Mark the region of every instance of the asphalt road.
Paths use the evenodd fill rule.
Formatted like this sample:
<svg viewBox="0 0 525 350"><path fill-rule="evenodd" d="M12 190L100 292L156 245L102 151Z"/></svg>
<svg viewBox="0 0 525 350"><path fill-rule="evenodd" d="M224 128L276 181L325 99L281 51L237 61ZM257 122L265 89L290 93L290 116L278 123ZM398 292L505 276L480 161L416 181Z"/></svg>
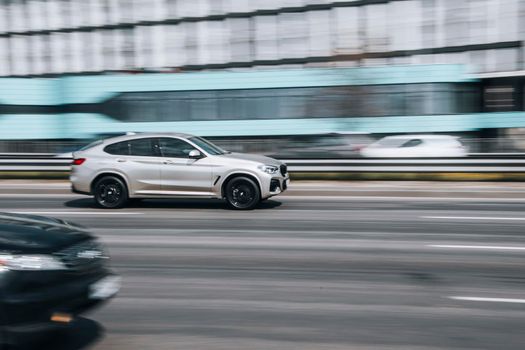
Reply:
<svg viewBox="0 0 525 350"><path fill-rule="evenodd" d="M118 297L88 317L98 322L105 331L92 348L97 350L166 349L216 350L253 349L372 349L376 350L493 349L525 349L525 238L524 234L525 184L381 183L320 183L293 185L287 194L265 202L257 210L246 212L228 211L221 202L184 200L144 201L122 210L110 211L95 209L89 198L67 194L67 184L11 182L0 183L0 211L36 213L69 219L89 227L107 244L115 268L123 277L123 287Z"/></svg>

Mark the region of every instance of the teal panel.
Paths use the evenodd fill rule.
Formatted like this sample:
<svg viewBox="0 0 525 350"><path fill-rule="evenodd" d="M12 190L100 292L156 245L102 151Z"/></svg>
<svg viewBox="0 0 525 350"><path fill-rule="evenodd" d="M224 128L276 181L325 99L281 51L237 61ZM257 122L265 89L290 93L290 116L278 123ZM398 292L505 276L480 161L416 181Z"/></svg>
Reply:
<svg viewBox="0 0 525 350"><path fill-rule="evenodd" d="M508 112L504 113L469 114L459 115L383 117L287 119L279 120L223 121L172 122L144 123L122 123L103 115L97 114L28 115L0 115L0 139L49 139L72 138L87 138L99 134L117 132L185 132L205 136L248 136L328 133L333 132L396 133L447 132L475 131L484 128L502 128L525 127L525 112Z"/></svg>
<svg viewBox="0 0 525 350"><path fill-rule="evenodd" d="M0 115L0 139L4 140L21 139L56 139L67 138L68 132L63 121L63 115Z"/></svg>
<svg viewBox="0 0 525 350"><path fill-rule="evenodd" d="M351 85L395 84L406 83L453 82L471 81L465 73L465 67L461 65L412 65L410 66L397 66L354 68L284 69L241 72L227 72L229 71L160 74L118 75L106 75L67 77L52 79L36 79L6 78L0 79L0 103L20 105L53 105L67 103L94 103L103 101L120 92L163 91L268 88L311 87Z"/></svg>
<svg viewBox="0 0 525 350"><path fill-rule="evenodd" d="M34 79L12 78L4 78L0 80L0 103L4 104L21 105L55 105L61 103L60 89L59 88L60 80L50 79Z"/></svg>
<svg viewBox="0 0 525 350"><path fill-rule="evenodd" d="M398 66L355 68L290 69L284 70L271 70L240 72L207 72L156 74L124 75L108 75L73 77L66 77L61 79L61 92L64 103L93 103L103 101L121 92L164 91L174 91L230 89L277 88L334 86L349 85L400 84L440 82L463 82L472 81L466 74L464 65L412 65L410 66Z"/></svg>
<svg viewBox="0 0 525 350"><path fill-rule="evenodd" d="M454 132L471 131L489 127L503 128L518 127L525 127L525 112L510 112L506 113L496 113L453 115L421 116L342 118L321 118L269 120L230 121L161 122L143 123L122 123L105 116L96 114L67 114L68 137L82 138L104 133L117 132L184 132L204 136L244 136L317 134L335 132L386 133Z"/></svg>
<svg viewBox="0 0 525 350"><path fill-rule="evenodd" d="M525 112L503 112L499 113L484 113L453 115L411 116L382 117L376 118L346 118L340 122L341 130L348 131L354 131L376 133L407 133L430 132L452 132L473 131L485 128L504 128L525 127Z"/></svg>

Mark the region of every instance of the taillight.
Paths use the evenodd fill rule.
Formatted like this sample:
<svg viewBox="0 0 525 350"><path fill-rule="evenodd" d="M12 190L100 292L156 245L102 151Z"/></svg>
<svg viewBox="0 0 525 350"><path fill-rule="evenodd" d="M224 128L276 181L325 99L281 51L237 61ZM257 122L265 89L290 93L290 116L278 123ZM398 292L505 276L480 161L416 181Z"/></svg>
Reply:
<svg viewBox="0 0 525 350"><path fill-rule="evenodd" d="M72 165L77 165L77 166L82 164L87 160L84 158L76 158L78 159L74 159L72 163Z"/></svg>

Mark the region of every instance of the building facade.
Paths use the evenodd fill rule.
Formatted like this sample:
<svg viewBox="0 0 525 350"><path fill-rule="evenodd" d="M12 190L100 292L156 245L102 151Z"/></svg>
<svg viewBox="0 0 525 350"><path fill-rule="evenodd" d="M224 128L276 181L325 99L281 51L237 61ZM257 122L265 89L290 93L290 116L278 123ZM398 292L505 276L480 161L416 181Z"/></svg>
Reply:
<svg viewBox="0 0 525 350"><path fill-rule="evenodd" d="M183 131L204 136L270 136L341 132L377 133L382 134L412 132L470 133L480 137L495 137L512 130L525 136L525 0L361 0L347 1L325 0L0 0L0 139L7 140L88 138L98 135L131 131Z"/></svg>
<svg viewBox="0 0 525 350"><path fill-rule="evenodd" d="M525 2L520 0L206 0L0 0L0 76L31 76L128 71L189 71L193 70L277 67L334 67L419 64L466 64L471 72L478 73L524 70Z"/></svg>

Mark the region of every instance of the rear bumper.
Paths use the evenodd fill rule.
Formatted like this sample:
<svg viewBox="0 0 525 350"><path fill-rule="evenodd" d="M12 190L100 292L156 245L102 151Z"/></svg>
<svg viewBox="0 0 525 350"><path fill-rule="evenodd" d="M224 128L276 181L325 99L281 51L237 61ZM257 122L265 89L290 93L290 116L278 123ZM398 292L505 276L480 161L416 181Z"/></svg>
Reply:
<svg viewBox="0 0 525 350"><path fill-rule="evenodd" d="M69 178L71 185L71 189L73 193L88 195L92 193L91 192L92 172L89 171L89 169L76 169L79 167L73 167Z"/></svg>
<svg viewBox="0 0 525 350"><path fill-rule="evenodd" d="M87 195L91 195L91 193L89 192L79 190L78 191L72 183L71 185L71 192L77 194Z"/></svg>

